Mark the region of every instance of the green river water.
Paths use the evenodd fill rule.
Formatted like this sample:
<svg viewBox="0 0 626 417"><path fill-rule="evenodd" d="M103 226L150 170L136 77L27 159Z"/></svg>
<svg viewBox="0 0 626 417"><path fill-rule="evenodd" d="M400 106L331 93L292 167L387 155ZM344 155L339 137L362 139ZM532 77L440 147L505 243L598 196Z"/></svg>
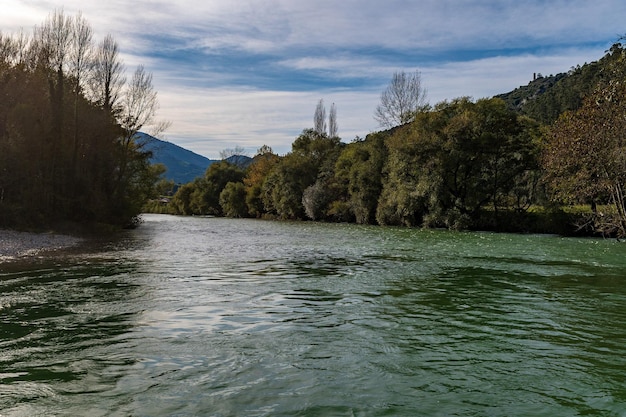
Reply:
<svg viewBox="0 0 626 417"><path fill-rule="evenodd" d="M141 226L114 239L40 258L0 264L0 416L616 416L626 416L626 244L610 240L561 238L553 236L470 233L333 224L301 223L146 215Z"/></svg>

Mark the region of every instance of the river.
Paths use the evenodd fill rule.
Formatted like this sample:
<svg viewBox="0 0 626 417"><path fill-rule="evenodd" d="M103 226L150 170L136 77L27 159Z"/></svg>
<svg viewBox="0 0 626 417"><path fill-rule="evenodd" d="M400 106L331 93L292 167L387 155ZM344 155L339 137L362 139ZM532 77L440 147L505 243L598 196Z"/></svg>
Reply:
<svg viewBox="0 0 626 417"><path fill-rule="evenodd" d="M626 416L626 244L610 240L562 238L554 236L457 232L335 224L145 215L142 226L97 245L26 262L0 264L0 416L574 416L581 415Z"/></svg>

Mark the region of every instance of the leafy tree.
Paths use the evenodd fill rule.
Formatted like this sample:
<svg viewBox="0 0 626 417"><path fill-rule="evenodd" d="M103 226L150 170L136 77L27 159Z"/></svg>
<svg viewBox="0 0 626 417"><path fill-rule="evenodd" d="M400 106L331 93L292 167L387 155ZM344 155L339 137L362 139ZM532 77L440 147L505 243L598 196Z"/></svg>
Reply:
<svg viewBox="0 0 626 417"><path fill-rule="evenodd" d="M220 194L219 201L225 216L238 218L247 216L248 212L246 204L246 191L243 183L239 182L228 182Z"/></svg>
<svg viewBox="0 0 626 417"><path fill-rule="evenodd" d="M274 214L283 219L303 219L305 216L304 208L302 204L302 197L305 189L316 181L317 167L313 159L307 157L300 153L292 152L281 159L279 163L272 170L267 177L263 185L262 192L262 196L263 202L266 212Z"/></svg>
<svg viewBox="0 0 626 417"><path fill-rule="evenodd" d="M368 135L364 141L356 141L346 146L336 162L335 173L336 180L345 187L349 208L358 224L371 224L375 222L375 216L379 198L382 190L382 172L387 153L384 139L389 133L376 133Z"/></svg>
<svg viewBox="0 0 626 417"><path fill-rule="evenodd" d="M591 226L599 232L621 236L626 236L626 198L624 191L626 184L626 140L622 134L626 129L626 88L623 83L610 81L587 99L578 111L566 113L551 128L543 156L543 165L546 172L546 181L557 199L566 203L591 203L595 209L597 203L609 204L612 209L609 213L597 211L588 219Z"/></svg>
<svg viewBox="0 0 626 417"><path fill-rule="evenodd" d="M389 154L385 170L387 174L377 211L377 220L383 224L396 224L415 225L423 223L454 228L466 228L476 224L483 208L490 204L493 209L493 220L497 225L499 208L508 206L513 188L520 186L527 173L536 168L537 145L531 132L533 125L523 121L499 99L484 99L474 103L465 97L454 101L440 103L432 111L419 113L414 122L396 131L388 140Z"/></svg>
<svg viewBox="0 0 626 417"><path fill-rule="evenodd" d="M220 195L228 183L241 183L245 175L245 171L235 165L222 160L218 162L211 164L207 170L204 179L204 183L200 191L202 195L201 199L203 203L201 214L223 215L222 207L220 203ZM242 200L245 201L245 196Z"/></svg>
<svg viewBox="0 0 626 417"><path fill-rule="evenodd" d="M251 216L257 217L261 217L265 210L262 197L262 191L263 185L267 177L280 160L279 156L273 153L271 147L264 145L258 151L247 171L246 176L243 181L246 189L246 203L248 207L248 211Z"/></svg>
<svg viewBox="0 0 626 417"><path fill-rule="evenodd" d="M188 215L194 214L192 207L192 195L196 189L197 185L192 181L191 183L183 184L177 191L170 202L170 206L171 206L175 214L179 214Z"/></svg>
<svg viewBox="0 0 626 417"><path fill-rule="evenodd" d="M312 129L307 129L292 143L292 152L282 158L269 174L263 184L262 193L263 204L267 212L287 219L300 219L305 218L305 211L302 201L305 189L313 184L319 179L324 180L332 178L336 159L341 149L341 143L339 137L329 138L325 133L321 134Z"/></svg>
<svg viewBox="0 0 626 417"><path fill-rule="evenodd" d="M420 71L409 73L402 71L394 74L388 86L381 95L380 103L377 107L375 112L374 117L382 127L390 128L407 123L413 120L418 112L422 111L428 108L426 97L426 91L422 83Z"/></svg>

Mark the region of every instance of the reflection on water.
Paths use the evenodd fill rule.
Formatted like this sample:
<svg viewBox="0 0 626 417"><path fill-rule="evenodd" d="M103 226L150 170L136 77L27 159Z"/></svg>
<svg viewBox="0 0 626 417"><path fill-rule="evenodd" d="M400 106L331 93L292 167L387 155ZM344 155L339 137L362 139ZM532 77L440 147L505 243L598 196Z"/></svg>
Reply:
<svg viewBox="0 0 626 417"><path fill-rule="evenodd" d="M308 416L397 415L521 416L626 415L626 298L624 245L612 241L565 239L549 236L500 235L305 223L290 223L148 215L143 225L98 249L22 266L0 266L0 415L120 415Z"/></svg>

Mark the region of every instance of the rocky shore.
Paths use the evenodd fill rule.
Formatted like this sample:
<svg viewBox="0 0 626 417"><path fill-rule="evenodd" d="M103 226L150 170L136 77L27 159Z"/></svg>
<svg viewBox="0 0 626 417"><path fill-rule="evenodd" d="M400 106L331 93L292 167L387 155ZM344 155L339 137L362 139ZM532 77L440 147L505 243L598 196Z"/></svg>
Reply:
<svg viewBox="0 0 626 417"><path fill-rule="evenodd" d="M52 233L39 233L21 232L9 230L0 230L0 262L25 257L36 256L44 252L68 248L79 244L83 240L77 237Z"/></svg>

